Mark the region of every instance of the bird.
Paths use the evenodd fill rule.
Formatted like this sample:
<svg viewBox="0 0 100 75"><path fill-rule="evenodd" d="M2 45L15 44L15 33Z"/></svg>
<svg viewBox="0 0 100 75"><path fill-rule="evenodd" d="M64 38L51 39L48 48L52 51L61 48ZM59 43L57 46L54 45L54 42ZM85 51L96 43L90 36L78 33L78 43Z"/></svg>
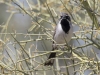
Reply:
<svg viewBox="0 0 100 75"><path fill-rule="evenodd" d="M53 51L58 48L56 46L57 43L58 44L63 44L67 42L68 43L70 41L73 34L73 26L72 25L70 16L66 13L61 13L59 21L56 27L55 26L55 30L54 33L53 38L55 42L54 41L52 47L52 51ZM48 65L52 66L54 62L54 59L51 59L56 57L56 53L57 52L52 52L49 56L47 60L48 61L45 61L44 65L46 66L50 66ZM56 42L56 44L54 43Z"/></svg>

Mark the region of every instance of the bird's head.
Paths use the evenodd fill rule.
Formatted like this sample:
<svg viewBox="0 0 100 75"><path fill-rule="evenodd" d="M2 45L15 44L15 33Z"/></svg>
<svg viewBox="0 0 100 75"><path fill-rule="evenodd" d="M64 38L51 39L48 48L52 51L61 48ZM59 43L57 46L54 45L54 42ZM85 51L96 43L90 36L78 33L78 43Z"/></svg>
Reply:
<svg viewBox="0 0 100 75"><path fill-rule="evenodd" d="M61 13L60 19L65 19L69 21L71 21L70 16L66 13Z"/></svg>

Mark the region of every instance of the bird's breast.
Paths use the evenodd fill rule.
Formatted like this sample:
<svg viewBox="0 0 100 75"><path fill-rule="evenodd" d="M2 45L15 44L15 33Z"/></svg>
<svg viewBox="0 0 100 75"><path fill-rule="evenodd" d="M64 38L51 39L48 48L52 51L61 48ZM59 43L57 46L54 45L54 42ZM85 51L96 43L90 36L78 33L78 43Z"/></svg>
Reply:
<svg viewBox="0 0 100 75"><path fill-rule="evenodd" d="M55 40L57 44L62 44L67 42L68 43L70 41L73 34L73 30L71 25L69 32L68 30L68 34L63 31L61 25L58 25L56 29L56 32L54 36L54 40Z"/></svg>

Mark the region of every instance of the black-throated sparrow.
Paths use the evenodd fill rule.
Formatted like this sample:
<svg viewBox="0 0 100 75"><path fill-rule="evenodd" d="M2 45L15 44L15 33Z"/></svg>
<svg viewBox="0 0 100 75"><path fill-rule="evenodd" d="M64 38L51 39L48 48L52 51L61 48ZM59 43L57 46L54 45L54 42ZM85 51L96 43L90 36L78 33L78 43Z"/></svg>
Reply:
<svg viewBox="0 0 100 75"><path fill-rule="evenodd" d="M73 34L73 30L71 22L71 19L69 15L65 13L62 13L60 17L60 19L58 25L56 27L55 32L53 38L54 39L56 43L56 44L55 43L54 42L52 43L55 44L55 45L54 44L53 47L52 51L53 50L57 49L56 48L56 45L57 44L62 44L67 42L68 43L70 41ZM55 58L56 56L56 52L54 52L50 54L48 58L48 62L47 60L44 65L51 65L52 66L54 61L55 60L50 58Z"/></svg>

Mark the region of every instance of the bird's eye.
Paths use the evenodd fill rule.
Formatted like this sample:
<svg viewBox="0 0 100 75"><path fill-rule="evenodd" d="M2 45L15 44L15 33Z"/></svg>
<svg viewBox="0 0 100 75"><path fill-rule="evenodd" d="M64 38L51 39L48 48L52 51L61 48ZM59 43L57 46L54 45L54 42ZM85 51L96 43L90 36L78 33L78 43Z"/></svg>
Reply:
<svg viewBox="0 0 100 75"><path fill-rule="evenodd" d="M63 16L60 16L61 19Z"/></svg>
<svg viewBox="0 0 100 75"><path fill-rule="evenodd" d="M66 19L70 20L70 17L68 16L66 16Z"/></svg>

